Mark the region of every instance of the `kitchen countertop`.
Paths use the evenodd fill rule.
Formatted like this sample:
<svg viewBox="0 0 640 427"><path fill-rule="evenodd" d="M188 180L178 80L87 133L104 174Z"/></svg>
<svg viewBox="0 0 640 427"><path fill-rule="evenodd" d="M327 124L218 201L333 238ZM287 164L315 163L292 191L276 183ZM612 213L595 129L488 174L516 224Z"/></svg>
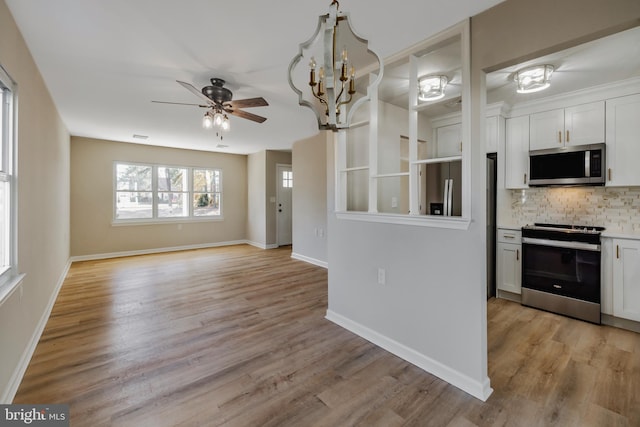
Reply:
<svg viewBox="0 0 640 427"><path fill-rule="evenodd" d="M636 230L635 231L631 230L611 229L607 229L602 232L601 236L605 238L615 238L632 239L636 239L640 240L640 231ZM502 229L519 231L522 227L521 225L509 224L499 224L496 229Z"/></svg>
<svg viewBox="0 0 640 427"><path fill-rule="evenodd" d="M608 229L602 232L601 236L607 238L619 238L636 239L640 239L640 231L631 231L611 229Z"/></svg>

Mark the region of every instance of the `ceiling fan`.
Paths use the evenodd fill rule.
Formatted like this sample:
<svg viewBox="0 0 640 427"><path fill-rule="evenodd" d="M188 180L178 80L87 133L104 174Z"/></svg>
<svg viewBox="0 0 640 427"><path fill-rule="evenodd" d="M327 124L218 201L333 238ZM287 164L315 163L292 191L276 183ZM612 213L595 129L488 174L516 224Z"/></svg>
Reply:
<svg viewBox="0 0 640 427"><path fill-rule="evenodd" d="M225 80L217 78L211 78L211 86L206 86L199 90L189 83L177 80L178 83L198 97L203 103L199 104L174 102L156 101L151 102L159 103L196 106L203 108L207 108L203 121L203 126L207 129L217 125L226 131L229 127L228 114L250 120L259 123L265 122L266 118L249 112L243 111L242 108L249 108L265 106L269 105L265 99L261 97L251 98L239 100L233 100L233 95L231 91L224 87Z"/></svg>

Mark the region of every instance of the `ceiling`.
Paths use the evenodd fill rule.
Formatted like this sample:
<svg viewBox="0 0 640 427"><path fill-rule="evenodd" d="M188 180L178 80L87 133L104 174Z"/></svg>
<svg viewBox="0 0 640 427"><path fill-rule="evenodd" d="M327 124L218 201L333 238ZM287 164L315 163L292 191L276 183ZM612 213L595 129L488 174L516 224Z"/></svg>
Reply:
<svg viewBox="0 0 640 427"><path fill-rule="evenodd" d="M505 68L488 74L486 79L487 103L504 102L512 106L516 104L535 100L628 79L640 76L640 26L609 36ZM446 96L441 100L428 103L427 108L421 108L421 116L434 117L460 111L461 77L461 41L453 39L419 55L418 75L439 74L447 76L450 82L446 89ZM408 60L385 66L384 76L379 88L379 98L385 101L404 108L408 105L409 73ZM555 70L551 77L551 86L546 90L530 94L517 94L514 77L516 71L530 65L549 64L554 65Z"/></svg>
<svg viewBox="0 0 640 427"><path fill-rule="evenodd" d="M287 83L287 69L301 42L306 41L316 29L318 16L328 12L330 1L281 0L277 2L192 0L173 1L163 0L5 0L26 42L70 135L172 147L246 154L268 149L289 150L294 142L317 133L317 124L312 111L298 106L296 96ZM388 7L372 6L370 0L344 0L340 10L350 13L350 21L357 32L369 40L369 47L384 58L396 53L496 4L502 0L460 0L455 2L440 0L397 0ZM188 82L199 88L208 84L211 77L223 78L236 99L264 96L270 105L249 110L268 119L263 125L232 116L230 130L221 142L214 131L202 129L201 122L203 111L195 107L152 103L152 100L191 103L198 102L197 98L178 84L176 80ZM134 139L133 134L148 136L146 140Z"/></svg>

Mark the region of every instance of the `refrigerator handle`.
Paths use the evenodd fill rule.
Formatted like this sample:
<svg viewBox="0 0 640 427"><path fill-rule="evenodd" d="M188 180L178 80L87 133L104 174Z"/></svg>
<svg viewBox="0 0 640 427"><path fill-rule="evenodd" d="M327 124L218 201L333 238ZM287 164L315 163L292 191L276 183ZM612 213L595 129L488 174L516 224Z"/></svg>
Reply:
<svg viewBox="0 0 640 427"><path fill-rule="evenodd" d="M442 215L446 216L448 211L448 188L449 186L448 179L445 179L444 182L443 201L443 210Z"/></svg>
<svg viewBox="0 0 640 427"><path fill-rule="evenodd" d="M447 207L448 205L448 210L447 215L450 216L452 215L452 206L453 190L454 182L452 178L448 180L449 182L449 187L447 195L448 200Z"/></svg>

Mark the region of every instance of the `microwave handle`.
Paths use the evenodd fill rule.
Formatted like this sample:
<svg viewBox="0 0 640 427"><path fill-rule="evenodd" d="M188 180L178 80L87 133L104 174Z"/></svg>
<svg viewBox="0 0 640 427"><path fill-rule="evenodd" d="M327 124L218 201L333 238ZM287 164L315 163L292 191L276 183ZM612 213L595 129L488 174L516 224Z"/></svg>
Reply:
<svg viewBox="0 0 640 427"><path fill-rule="evenodd" d="M591 177L590 164L590 158L591 158L589 149L586 151L585 152L585 177Z"/></svg>

